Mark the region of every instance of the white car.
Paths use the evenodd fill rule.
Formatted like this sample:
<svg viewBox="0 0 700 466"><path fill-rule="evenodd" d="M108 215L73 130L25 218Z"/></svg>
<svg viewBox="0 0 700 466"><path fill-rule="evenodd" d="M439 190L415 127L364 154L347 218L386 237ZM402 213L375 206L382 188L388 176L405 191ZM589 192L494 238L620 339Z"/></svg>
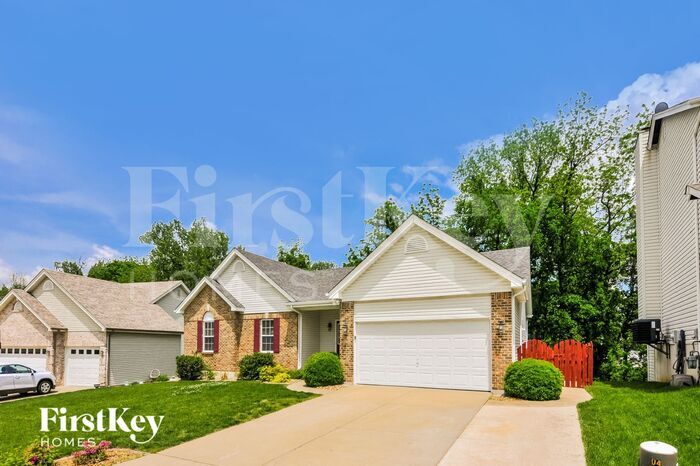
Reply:
<svg viewBox="0 0 700 466"><path fill-rule="evenodd" d="M9 364L5 365L0 365L0 396L5 395L18 393L37 392L41 394L48 394L56 386L56 380L53 374L43 371L37 371L20 364Z"/></svg>

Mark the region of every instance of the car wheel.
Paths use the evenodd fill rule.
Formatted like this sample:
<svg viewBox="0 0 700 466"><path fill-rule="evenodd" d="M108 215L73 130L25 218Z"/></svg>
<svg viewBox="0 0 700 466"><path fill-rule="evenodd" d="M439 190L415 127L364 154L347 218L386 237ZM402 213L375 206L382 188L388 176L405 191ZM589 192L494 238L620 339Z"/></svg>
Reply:
<svg viewBox="0 0 700 466"><path fill-rule="evenodd" d="M52 390L52 386L50 382L48 381L42 381L38 384L37 389L38 393L43 394L47 394Z"/></svg>

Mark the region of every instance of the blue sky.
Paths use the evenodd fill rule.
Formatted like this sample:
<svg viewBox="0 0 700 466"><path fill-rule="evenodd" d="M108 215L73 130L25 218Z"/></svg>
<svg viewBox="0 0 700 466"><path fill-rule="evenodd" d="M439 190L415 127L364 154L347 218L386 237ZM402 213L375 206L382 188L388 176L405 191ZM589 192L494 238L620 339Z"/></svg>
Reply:
<svg viewBox="0 0 700 466"><path fill-rule="evenodd" d="M447 198L454 195L448 171L458 163L463 146L509 131L535 117L551 115L559 104L585 89L597 103L638 104L650 99L674 102L700 94L700 70L696 30L687 20L700 16L699 4L595 2L354 2L343 4L335 2L34 2L8 1L0 3L0 164L3 186L0 196L0 282L13 272L28 274L59 259L144 255L148 249L129 246L131 201L128 167L179 167L186 171L187 189L169 172L156 172L152 183L156 202L179 193L181 219L190 223L196 214L193 199L214 195L216 225L237 239L231 199L250 193L254 200L277 188L294 188L308 195L306 240L314 258L341 261L346 249L323 240L322 223L322 187L339 174L342 187L342 235L354 243L362 236L364 209L378 198L365 190L363 167L393 167L388 173L389 194L402 195L415 180L409 167L433 167L425 180L436 182ZM299 235L273 219L274 203L283 197L291 210L307 207L289 189L260 203L253 220L253 239L259 251L271 254L277 238L289 242ZM195 170L202 165L213 167L217 180L204 188L195 177ZM156 208L153 218L167 220L174 215ZM205 168L202 180L213 181Z"/></svg>

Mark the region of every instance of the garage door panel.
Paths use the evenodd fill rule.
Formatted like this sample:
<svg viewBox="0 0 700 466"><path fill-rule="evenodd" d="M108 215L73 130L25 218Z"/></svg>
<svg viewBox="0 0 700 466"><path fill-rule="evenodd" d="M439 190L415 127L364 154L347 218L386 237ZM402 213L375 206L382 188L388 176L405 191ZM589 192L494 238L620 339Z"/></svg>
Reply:
<svg viewBox="0 0 700 466"><path fill-rule="evenodd" d="M490 390L489 373L488 341L489 323L486 319L471 320L420 322L356 322L356 352L357 358L356 377L357 383L482 390Z"/></svg>
<svg viewBox="0 0 700 466"><path fill-rule="evenodd" d="M99 383L101 350L97 348L66 348L65 368L65 385L72 386L90 386Z"/></svg>
<svg viewBox="0 0 700 466"><path fill-rule="evenodd" d="M35 370L38 371L45 371L47 366L47 350L44 348L33 348L29 349L25 348L2 348L0 351L0 365L9 364L20 364Z"/></svg>

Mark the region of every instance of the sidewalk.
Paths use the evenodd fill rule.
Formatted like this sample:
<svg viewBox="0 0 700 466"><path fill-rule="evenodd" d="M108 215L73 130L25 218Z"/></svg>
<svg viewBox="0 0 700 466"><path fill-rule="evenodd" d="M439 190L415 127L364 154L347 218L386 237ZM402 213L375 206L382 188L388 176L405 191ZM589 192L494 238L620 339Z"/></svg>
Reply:
<svg viewBox="0 0 700 466"><path fill-rule="evenodd" d="M584 389L564 388L561 399L556 401L536 402L496 397L490 399L460 436L441 461L440 466L472 464L539 466L551 465L586 466L585 457L576 405L592 398Z"/></svg>

